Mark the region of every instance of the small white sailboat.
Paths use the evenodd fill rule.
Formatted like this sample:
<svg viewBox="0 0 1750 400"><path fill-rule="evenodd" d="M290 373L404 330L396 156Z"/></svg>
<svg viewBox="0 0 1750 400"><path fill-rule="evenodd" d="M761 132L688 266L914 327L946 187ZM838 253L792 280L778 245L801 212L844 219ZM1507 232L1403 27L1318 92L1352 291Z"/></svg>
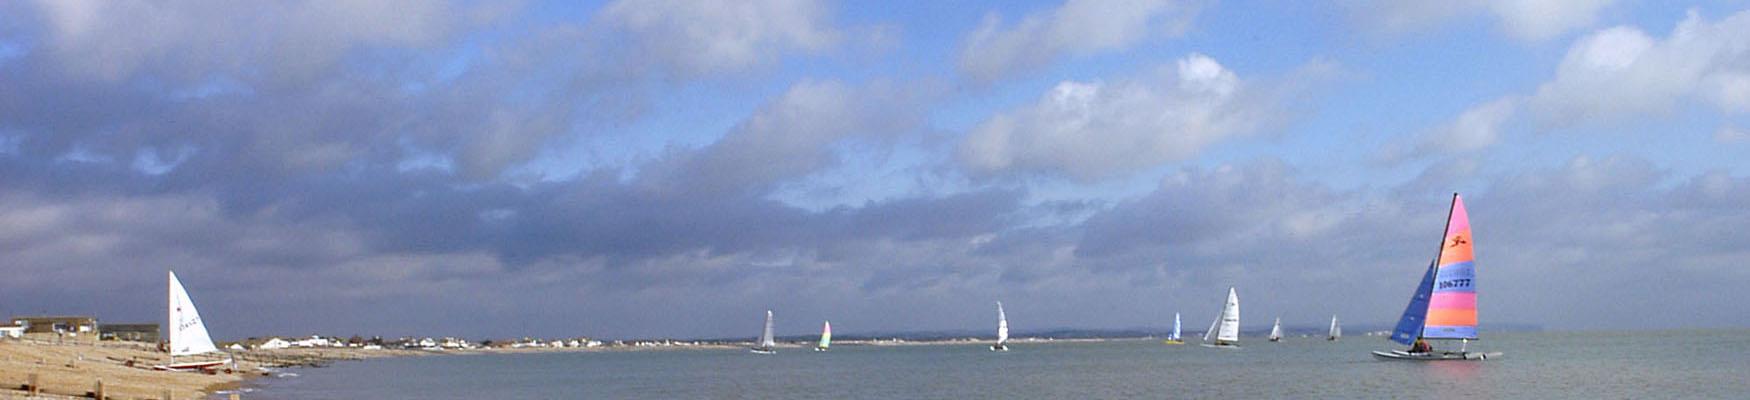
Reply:
<svg viewBox="0 0 1750 400"><path fill-rule="evenodd" d="M1333 315L1330 325L1329 332L1328 341L1336 341L1340 339L1342 333L1340 324L1338 320L1337 316Z"/></svg>
<svg viewBox="0 0 1750 400"><path fill-rule="evenodd" d="M1205 333L1203 346L1215 348L1238 349L1239 313L1239 303L1236 288L1230 287L1227 299L1221 312L1212 324L1211 329ZM1213 335L1215 343L1208 343Z"/></svg>
<svg viewBox="0 0 1750 400"><path fill-rule="evenodd" d="M1009 330L1005 312L1004 312L1001 301L997 302L998 319L997 341L990 348L991 351L1008 351L1006 344L1009 338Z"/></svg>
<svg viewBox="0 0 1750 400"><path fill-rule="evenodd" d="M830 323L830 321L824 321L821 336L817 346L813 351L827 351L829 350L832 333Z"/></svg>
<svg viewBox="0 0 1750 400"><path fill-rule="evenodd" d="M1280 323L1280 317L1276 318L1272 329L1267 339L1271 342L1279 342L1283 338L1283 334Z"/></svg>
<svg viewBox="0 0 1750 400"><path fill-rule="evenodd" d="M170 362L164 365L154 366L160 370L186 371L210 369L232 363L233 359L227 353L224 359L212 359L179 362L175 361L178 356L194 356L211 353L221 352L213 342L189 295L173 271L168 271L168 308L167 329L170 354Z"/></svg>
<svg viewBox="0 0 1750 400"><path fill-rule="evenodd" d="M769 309L766 313L764 328L758 343L754 347L749 350L756 354L775 354L775 343L773 333L773 314Z"/></svg>
<svg viewBox="0 0 1750 400"><path fill-rule="evenodd" d="M1164 344L1175 345L1179 345L1184 343L1181 337L1181 325L1180 314L1176 312L1174 321L1173 330L1167 339L1163 341Z"/></svg>

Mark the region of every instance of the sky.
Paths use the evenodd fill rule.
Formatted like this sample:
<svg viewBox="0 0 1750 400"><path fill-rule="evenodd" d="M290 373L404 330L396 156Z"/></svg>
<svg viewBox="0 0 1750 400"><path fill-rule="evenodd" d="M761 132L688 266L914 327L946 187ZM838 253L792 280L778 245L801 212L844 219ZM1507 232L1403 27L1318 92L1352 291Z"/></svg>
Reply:
<svg viewBox="0 0 1750 400"><path fill-rule="evenodd" d="M1216 316L1229 286L1239 289L1243 327L1319 326L1336 314L1353 328L1394 323L1438 245L1451 194L1463 193L1474 230L1483 336L1496 323L1579 330L1749 327L1750 233L1750 4L1741 1L1523 0L1346 0L1299 2L1168 0L845 2L817 0L542 2L423 2L41 1L0 2L0 314L90 314L109 322L157 322L165 316L165 270L176 271L215 337L334 334L494 337L752 337L773 309L779 334L808 334L828 319L844 333L993 329L994 302L1003 301L1015 330L1165 328L1179 312L1193 329Z"/></svg>

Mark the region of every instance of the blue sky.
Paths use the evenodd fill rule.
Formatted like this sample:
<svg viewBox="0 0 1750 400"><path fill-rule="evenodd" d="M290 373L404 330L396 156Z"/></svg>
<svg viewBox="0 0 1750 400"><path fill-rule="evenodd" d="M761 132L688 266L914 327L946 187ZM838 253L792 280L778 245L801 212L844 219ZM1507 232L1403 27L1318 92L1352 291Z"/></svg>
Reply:
<svg viewBox="0 0 1750 400"><path fill-rule="evenodd" d="M1553 0L1259 2L1142 0L910 3L761 0L724 4L681 1L300 3L258 6L202 1L127 3L49 1L0 4L0 163L0 313L87 313L118 322L160 317L163 269L179 271L218 337L284 334L566 335L716 337L757 333L759 310L775 309L780 333L800 333L829 318L847 332L984 328L992 301L1004 300L1017 329L1164 327L1175 311L1194 321L1218 310L1223 287L1238 286L1252 326L1279 316L1291 324L1316 325L1334 313L1357 325L1391 323L1428 257L1451 192L1465 192L1476 228L1483 321L1564 329L1747 327L1747 316L1676 312L1742 301L1750 250L1740 238L1750 216L1750 16L1743 3Z"/></svg>

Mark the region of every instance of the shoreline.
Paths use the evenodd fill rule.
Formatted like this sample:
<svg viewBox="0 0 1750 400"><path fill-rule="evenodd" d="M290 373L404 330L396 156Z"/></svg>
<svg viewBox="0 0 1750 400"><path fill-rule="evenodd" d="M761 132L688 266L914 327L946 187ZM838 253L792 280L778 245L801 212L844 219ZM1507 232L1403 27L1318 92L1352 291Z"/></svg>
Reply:
<svg viewBox="0 0 1750 400"><path fill-rule="evenodd" d="M337 348L300 348L234 351L229 353L236 361L236 370L221 369L213 373L159 371L151 369L152 365L167 361L169 357L147 343L97 341L93 338L43 339L0 339L0 397L26 397L25 388L31 374L36 374L42 398L90 398L100 379L106 396L113 399L162 399L167 394L176 399L200 399L214 394L243 389L253 379L276 377L279 370L305 367L320 367L337 362L385 358L467 355L712 350L744 350L752 343L713 343L634 346L630 345L578 348L530 347L438 350ZM839 346L907 346L988 345L993 341L953 339L949 340L852 340L834 342ZM1114 338L1041 339L1025 338L1010 341L1017 344L1078 343L1123 340L1148 340L1141 338ZM779 342L779 348L799 349L813 347L812 342Z"/></svg>

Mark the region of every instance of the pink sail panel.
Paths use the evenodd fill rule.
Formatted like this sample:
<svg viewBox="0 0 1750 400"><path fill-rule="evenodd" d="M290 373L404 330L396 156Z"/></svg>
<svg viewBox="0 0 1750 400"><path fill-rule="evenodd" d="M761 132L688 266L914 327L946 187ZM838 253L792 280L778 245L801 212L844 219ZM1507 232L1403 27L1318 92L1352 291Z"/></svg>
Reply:
<svg viewBox="0 0 1750 400"><path fill-rule="evenodd" d="M1423 335L1428 338L1443 339L1476 339L1477 322L1474 247L1467 213L1460 196L1455 194L1452 202L1447 231L1443 238L1434 284Z"/></svg>

